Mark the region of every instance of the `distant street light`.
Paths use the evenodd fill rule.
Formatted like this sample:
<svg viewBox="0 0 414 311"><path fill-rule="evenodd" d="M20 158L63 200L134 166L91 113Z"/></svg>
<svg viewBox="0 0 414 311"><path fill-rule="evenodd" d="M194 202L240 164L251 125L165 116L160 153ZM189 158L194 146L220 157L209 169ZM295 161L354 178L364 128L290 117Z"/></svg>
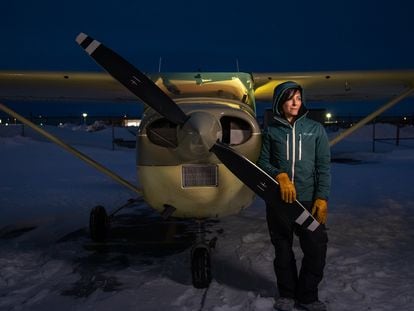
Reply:
<svg viewBox="0 0 414 311"><path fill-rule="evenodd" d="M82 113L83 120L85 125L86 125L86 119L88 115L87 113Z"/></svg>
<svg viewBox="0 0 414 311"><path fill-rule="evenodd" d="M327 123L330 123L330 118L331 120L332 114L331 113L327 113L326 115Z"/></svg>

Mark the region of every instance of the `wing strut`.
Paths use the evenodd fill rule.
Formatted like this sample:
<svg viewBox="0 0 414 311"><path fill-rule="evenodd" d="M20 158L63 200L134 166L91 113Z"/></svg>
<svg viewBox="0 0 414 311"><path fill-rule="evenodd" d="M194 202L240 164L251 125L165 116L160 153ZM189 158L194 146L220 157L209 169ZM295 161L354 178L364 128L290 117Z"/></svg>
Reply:
<svg viewBox="0 0 414 311"><path fill-rule="evenodd" d="M333 139L329 142L329 143L331 147L360 128L371 121L379 115L410 95L414 91L414 87L411 87L381 107L364 118L350 128L338 135Z"/></svg>
<svg viewBox="0 0 414 311"><path fill-rule="evenodd" d="M129 182L107 168L103 166L91 158L69 145L64 142L55 136L49 133L36 125L27 119L6 106L0 102L0 109L18 120L31 128L51 141L82 160L101 172L105 174L122 185L135 192L141 195L141 190Z"/></svg>

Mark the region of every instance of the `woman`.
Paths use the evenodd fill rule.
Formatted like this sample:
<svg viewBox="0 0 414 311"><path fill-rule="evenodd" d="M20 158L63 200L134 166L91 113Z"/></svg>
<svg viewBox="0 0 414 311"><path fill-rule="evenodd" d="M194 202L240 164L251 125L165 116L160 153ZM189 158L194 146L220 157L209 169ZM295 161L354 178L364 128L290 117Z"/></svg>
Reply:
<svg viewBox="0 0 414 311"><path fill-rule="evenodd" d="M263 135L263 143L258 165L270 175L275 177L279 184L281 201L279 206L267 206L267 219L271 240L275 248L274 268L277 279L279 294L274 306L275 310L293 310L295 305L303 310L327 310L325 304L318 299L318 285L322 279L328 240L325 226L327 215L328 198L330 189L330 150L326 132L320 123L307 118L307 110L303 102L303 91L301 86L294 82L288 81L277 86L274 91L273 100L273 122L268 126ZM321 224L318 229L312 232L278 216L278 208L288 208L297 198L315 217ZM299 275L297 270L295 257L292 248L294 233L298 235L302 251L304 255Z"/></svg>

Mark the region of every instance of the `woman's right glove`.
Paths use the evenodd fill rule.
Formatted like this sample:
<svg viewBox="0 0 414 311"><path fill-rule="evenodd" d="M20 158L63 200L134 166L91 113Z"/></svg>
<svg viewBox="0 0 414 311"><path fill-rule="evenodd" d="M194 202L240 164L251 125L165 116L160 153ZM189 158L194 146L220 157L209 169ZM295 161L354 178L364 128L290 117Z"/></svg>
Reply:
<svg viewBox="0 0 414 311"><path fill-rule="evenodd" d="M314 202L312 210L312 214L320 224L325 224L327 220L328 209L328 205L327 200L318 198Z"/></svg>
<svg viewBox="0 0 414 311"><path fill-rule="evenodd" d="M276 180L279 184L281 196L283 201L287 203L293 203L296 199L296 190L294 185L290 180L287 174L288 173L281 173L276 176Z"/></svg>

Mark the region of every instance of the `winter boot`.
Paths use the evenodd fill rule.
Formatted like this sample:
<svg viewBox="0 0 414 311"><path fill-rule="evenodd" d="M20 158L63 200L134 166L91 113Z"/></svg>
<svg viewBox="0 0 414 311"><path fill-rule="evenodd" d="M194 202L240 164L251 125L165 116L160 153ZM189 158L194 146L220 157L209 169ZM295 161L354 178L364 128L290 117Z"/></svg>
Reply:
<svg viewBox="0 0 414 311"><path fill-rule="evenodd" d="M297 304L296 307L298 310L311 311L326 311L328 310L326 304L318 300L311 303L306 304L300 303Z"/></svg>
<svg viewBox="0 0 414 311"><path fill-rule="evenodd" d="M285 297L281 297L277 298L274 304L274 309L278 311L292 311L294 307L295 303L294 299Z"/></svg>

